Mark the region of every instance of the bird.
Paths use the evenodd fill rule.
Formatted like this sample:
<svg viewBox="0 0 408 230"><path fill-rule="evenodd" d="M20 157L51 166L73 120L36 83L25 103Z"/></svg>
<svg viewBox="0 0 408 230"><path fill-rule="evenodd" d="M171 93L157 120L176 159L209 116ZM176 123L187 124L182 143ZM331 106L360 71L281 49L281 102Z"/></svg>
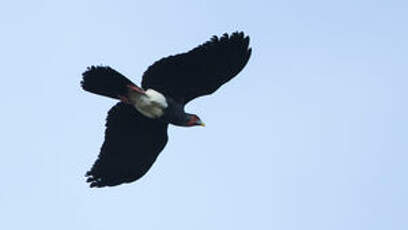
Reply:
<svg viewBox="0 0 408 230"><path fill-rule="evenodd" d="M249 46L250 37L239 31L228 34L224 33L220 36L214 35L207 41L187 52L169 56L156 61L142 74L141 88L123 75L109 66L100 65L87 67L86 71L82 73L81 88L88 92L118 100L116 104L108 111L104 140L97 158L91 168L85 175L90 187L98 187L115 186L136 181L147 173L168 141L167 131L169 124L182 127L205 126L204 122L195 114L186 113L184 109L185 105L195 98L211 94L240 73L249 61L252 50Z"/></svg>

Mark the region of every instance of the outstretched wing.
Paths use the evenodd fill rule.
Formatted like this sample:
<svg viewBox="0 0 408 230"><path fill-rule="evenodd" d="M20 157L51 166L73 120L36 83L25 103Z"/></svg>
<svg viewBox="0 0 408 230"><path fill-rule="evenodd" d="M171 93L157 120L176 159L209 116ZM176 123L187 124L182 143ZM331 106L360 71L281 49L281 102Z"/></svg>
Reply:
<svg viewBox="0 0 408 230"><path fill-rule="evenodd" d="M142 115L130 105L123 103L117 103L108 113L105 135L105 140L101 148L99 156L91 169L86 175L91 187L113 186L134 181L143 176L150 168L168 141L167 130L168 124L155 120L147 118Z"/></svg>
<svg viewBox="0 0 408 230"><path fill-rule="evenodd" d="M219 38L215 36L209 41L199 46L188 52L164 58L156 62L146 70L143 76L142 85L143 89L151 88L172 97L182 103L186 103L197 97L210 94L216 91L219 87L233 78L242 70L250 58L251 50L249 47L249 37L245 36L243 32L236 32L230 35L226 34Z"/></svg>

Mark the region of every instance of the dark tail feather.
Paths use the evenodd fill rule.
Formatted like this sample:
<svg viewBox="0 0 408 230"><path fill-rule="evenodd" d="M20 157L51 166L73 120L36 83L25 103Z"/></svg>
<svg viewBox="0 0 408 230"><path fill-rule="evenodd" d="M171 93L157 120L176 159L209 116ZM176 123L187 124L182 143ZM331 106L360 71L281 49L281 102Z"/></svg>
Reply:
<svg viewBox="0 0 408 230"><path fill-rule="evenodd" d="M135 84L118 72L111 68L107 66L92 66L87 68L87 70L82 74L83 76L81 83L82 88L87 91L93 93L113 98L120 99L120 96L127 96L128 86L135 86Z"/></svg>

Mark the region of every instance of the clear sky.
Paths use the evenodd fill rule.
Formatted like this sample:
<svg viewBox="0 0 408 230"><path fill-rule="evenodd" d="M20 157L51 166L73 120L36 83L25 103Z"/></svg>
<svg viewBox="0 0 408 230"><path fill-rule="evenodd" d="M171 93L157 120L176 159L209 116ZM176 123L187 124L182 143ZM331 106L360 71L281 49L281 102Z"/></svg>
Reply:
<svg viewBox="0 0 408 230"><path fill-rule="evenodd" d="M1 119L0 190L0 229L50 229L73 230L149 229L206 230L210 229L321 230L407 230L408 195L408 111L407 107L408 65L408 1L350 1L297 0L281 1L190 1L50 1L16 1L0 2ZM184 128L170 127L169 143L147 175L135 183L104 189L89 189L83 176L95 160L103 139L106 113L115 101L83 92L79 85L81 74L88 65L100 64L110 65L140 84L143 71L157 59L188 50L216 35L241 29L251 36L252 58L240 75L211 96L200 98L188 105L187 110L200 116L208 127Z"/></svg>

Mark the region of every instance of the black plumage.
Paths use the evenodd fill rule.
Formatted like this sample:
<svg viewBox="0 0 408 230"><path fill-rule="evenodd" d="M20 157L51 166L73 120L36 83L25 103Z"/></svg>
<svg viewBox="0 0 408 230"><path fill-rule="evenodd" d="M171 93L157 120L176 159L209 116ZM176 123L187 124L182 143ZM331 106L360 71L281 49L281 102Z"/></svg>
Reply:
<svg viewBox="0 0 408 230"><path fill-rule="evenodd" d="M97 94L107 96L112 98L119 99L119 95L125 95L128 90L127 85L135 85L131 81L121 74L115 70L107 66L100 66L96 67L91 65L83 74L83 80L81 81L81 85L84 90Z"/></svg>
<svg viewBox="0 0 408 230"><path fill-rule="evenodd" d="M101 148L99 156L89 172L86 174L91 187L114 186L122 183L135 181L144 175L150 168L166 144L168 139L167 132L168 124L151 119L145 117L134 109L131 105L120 102L109 110L107 120L105 134L105 140Z"/></svg>
<svg viewBox="0 0 408 230"><path fill-rule="evenodd" d="M243 32L238 33L234 33L230 36L226 34L219 38L215 36L209 41L195 48L189 52L167 57L160 60L155 63L147 69L143 76L142 85L143 89L152 88L166 95L170 96L181 103L185 104L197 97L210 94L216 91L219 87L233 78L244 68L250 57L252 50L248 48L249 42L249 37L245 37Z"/></svg>
<svg viewBox="0 0 408 230"><path fill-rule="evenodd" d="M169 123L181 126L204 125L197 115L184 112L184 105L197 97L210 94L237 75L244 67L250 58L249 37L237 32L230 35L225 34L219 38L215 36L209 41L188 52L164 58L156 62L143 74L142 89L138 88L135 84L118 72L109 67L100 66L88 68L83 74L81 85L84 90L113 98L123 100L109 110L106 124L105 139L98 158L91 169L86 175L91 187L112 186L137 180L148 171L167 142L167 129ZM139 98L150 99L153 103L140 105ZM146 116L158 112L153 109L158 109L160 116L152 118ZM165 103L155 93L165 97ZM151 106L151 111L145 109L146 105Z"/></svg>

